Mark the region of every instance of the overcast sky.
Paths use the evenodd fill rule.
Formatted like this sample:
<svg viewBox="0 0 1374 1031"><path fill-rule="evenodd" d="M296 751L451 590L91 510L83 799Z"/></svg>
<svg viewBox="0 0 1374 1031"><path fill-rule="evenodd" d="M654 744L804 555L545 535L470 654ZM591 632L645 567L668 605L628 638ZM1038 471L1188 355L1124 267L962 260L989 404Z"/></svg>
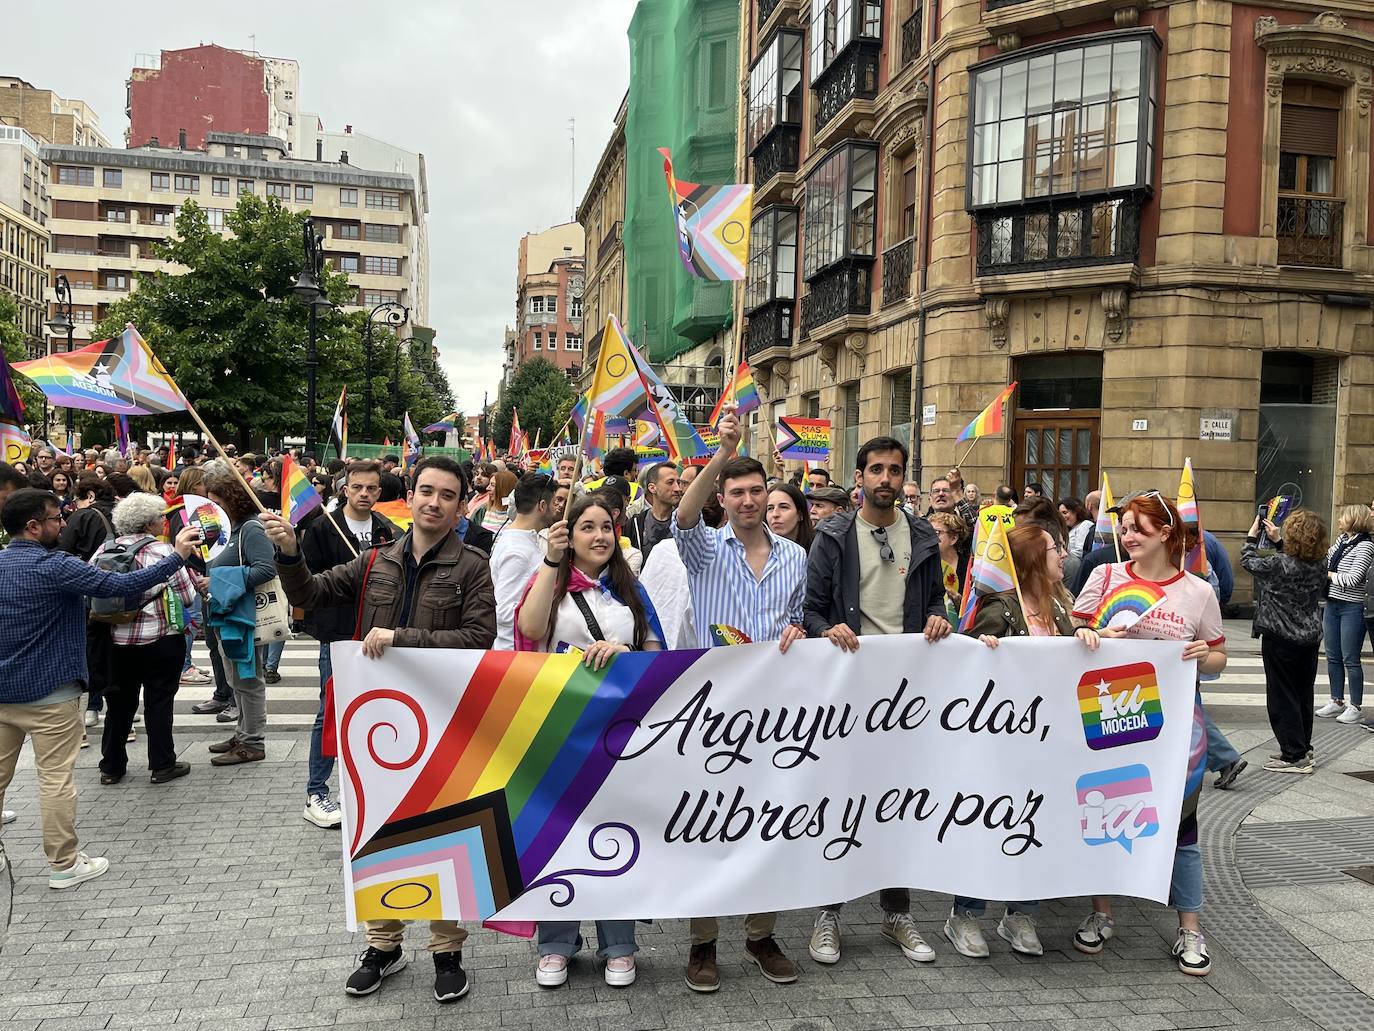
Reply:
<svg viewBox="0 0 1374 1031"><path fill-rule="evenodd" d="M514 320L516 256L519 236L571 219L572 178L567 122L576 119L576 199L580 196L607 140L629 77L626 31L636 0L337 0L325 6L242 0L234 4L176 5L138 0L119 8L86 0L69 0L58 13L42 4L5 4L4 24L7 41L0 71L93 105L107 138L121 146L125 129L125 84L137 55L210 43L298 60L301 68L300 110L318 113L330 131L347 125L426 155L430 195L431 319L451 384L464 411L477 414L485 388L494 395L500 372L503 327Z"/></svg>

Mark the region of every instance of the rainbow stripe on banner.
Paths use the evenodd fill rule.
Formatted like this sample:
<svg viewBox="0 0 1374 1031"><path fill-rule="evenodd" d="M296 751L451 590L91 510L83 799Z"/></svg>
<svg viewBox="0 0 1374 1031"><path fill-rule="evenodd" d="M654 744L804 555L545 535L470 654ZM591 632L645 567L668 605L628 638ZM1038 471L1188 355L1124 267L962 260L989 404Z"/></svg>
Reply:
<svg viewBox="0 0 1374 1031"><path fill-rule="evenodd" d="M32 379L54 405L118 415L158 415L187 410L187 403L171 376L133 326L128 324L120 337L107 339L67 353L56 353L30 361L14 363L13 368Z"/></svg>
<svg viewBox="0 0 1374 1031"><path fill-rule="evenodd" d="M522 894L557 851L609 775L624 744L658 699L703 653L697 650L625 653L602 671L589 670L575 653L485 652L478 658L451 716L433 742L420 704L398 691L379 687L352 698L339 715L340 757L355 800L348 822L351 838L347 845L357 919L424 919L457 910L463 920L488 918ZM367 728L349 729L364 705L384 699L387 703L406 707L418 722L418 754L428 756L401 799L387 802L388 815L378 826L358 770L371 757L351 750L354 743L371 752L371 735L381 726L359 719Z"/></svg>

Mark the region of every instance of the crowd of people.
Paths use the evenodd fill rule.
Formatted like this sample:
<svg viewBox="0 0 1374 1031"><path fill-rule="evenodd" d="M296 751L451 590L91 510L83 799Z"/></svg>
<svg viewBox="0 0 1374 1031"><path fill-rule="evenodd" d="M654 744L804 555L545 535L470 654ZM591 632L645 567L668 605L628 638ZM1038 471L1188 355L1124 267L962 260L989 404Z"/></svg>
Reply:
<svg viewBox="0 0 1374 1031"><path fill-rule="evenodd" d="M1052 499L1039 483L982 491L953 468L923 487L907 479L910 457L903 442L881 435L862 444L850 481L813 467L781 479L739 452L740 422L728 410L719 423L719 449L704 463L640 462L631 448L609 450L596 476L576 477L579 463L565 457L551 472L525 471L517 459L461 464L445 457L317 462L308 453L297 458L325 502L298 527L282 517L280 457L183 452L174 468L165 451L60 453L40 446L30 467L0 466L0 521L8 538L0 559L0 803L25 738L33 742L50 887L65 889L107 872L108 862L79 848L74 762L102 718L100 784L114 788L128 775L128 749L143 720L151 783L165 784L192 772L173 742L172 701L182 685L212 688L192 709L233 727L231 736L208 746L216 769L264 760L268 687L278 681L282 643L256 641L252 592L276 578L319 648L319 703L303 778L304 819L322 828L339 827L328 691L331 643L356 639L371 658L399 646L580 653L587 666L601 669L620 652L717 646L722 625L786 651L798 640L821 637L848 653L876 634L921 634L936 643L956 630L977 526L1003 525L1021 588L986 598L966 632L990 649L1013 637L1074 637L1088 650L1110 637L1180 640L1203 682L1221 675L1228 658L1220 608L1230 600L1234 577L1225 551L1210 533L1203 537L1212 572L1207 580L1181 572L1184 553L1196 544L1173 499L1153 490L1127 495L1115 509L1118 539L1103 542L1094 531L1098 497ZM1341 510L1334 543L1316 512L1296 510L1280 526L1257 516L1240 558L1256 582L1255 633L1261 637L1269 715L1279 747L1264 768L1294 774L1313 772L1313 718L1374 727L1362 714L1361 649L1373 625L1371 509L1354 504ZM1203 900L1196 811L1206 769L1231 788L1246 764L1207 716L1199 689L1170 900L1179 922L1171 953L1182 973L1205 976L1212 967L1200 922ZM362 960L345 985L350 995L369 995L406 962L401 921L370 921ZM1130 577L1154 582L1165 601L1131 627L1095 630L1088 625L1100 599ZM430 922L436 1000L453 1001L467 992L461 923ZM539 924L535 981L549 987L564 984L583 941L577 922ZM746 952L770 982L794 982L799 970L774 935L777 913L755 913L743 918ZM912 918L908 888L883 889L881 936L914 963L937 958ZM627 987L636 977L634 921L596 921L597 952L608 985ZM965 957L987 957L986 899L954 898L942 934ZM692 918L686 984L699 993L718 989L718 918ZM1005 900L996 935L1022 956L1041 956L1036 900ZM1100 954L1115 932L1112 899L1099 896L1077 926L1071 944L1083 953ZM819 964L841 961L843 899L816 914L807 952ZM225 541L212 558L183 498L208 497L226 514ZM1324 642L1331 701L1313 709L1314 682ZM405 529L376 511L382 502L408 501L410 523ZM212 668L192 664L192 643L205 638Z"/></svg>

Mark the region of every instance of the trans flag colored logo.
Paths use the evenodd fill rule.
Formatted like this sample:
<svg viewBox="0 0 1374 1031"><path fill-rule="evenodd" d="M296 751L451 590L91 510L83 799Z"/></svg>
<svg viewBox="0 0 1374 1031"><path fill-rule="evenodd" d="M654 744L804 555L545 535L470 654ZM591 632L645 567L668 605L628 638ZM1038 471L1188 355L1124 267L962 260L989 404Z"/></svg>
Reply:
<svg viewBox="0 0 1374 1031"><path fill-rule="evenodd" d="M1159 829L1158 814L1153 804L1152 783L1149 768L1142 764L1132 765L1086 774L1078 779L1076 786L1081 815L1081 827L1084 843L1093 846L1115 843L1132 853L1135 840L1156 835Z"/></svg>
<svg viewBox="0 0 1374 1031"><path fill-rule="evenodd" d="M1153 666L1145 661L1084 672L1077 689L1080 710L1087 746L1095 751L1154 739L1160 734L1164 721L1157 676Z"/></svg>

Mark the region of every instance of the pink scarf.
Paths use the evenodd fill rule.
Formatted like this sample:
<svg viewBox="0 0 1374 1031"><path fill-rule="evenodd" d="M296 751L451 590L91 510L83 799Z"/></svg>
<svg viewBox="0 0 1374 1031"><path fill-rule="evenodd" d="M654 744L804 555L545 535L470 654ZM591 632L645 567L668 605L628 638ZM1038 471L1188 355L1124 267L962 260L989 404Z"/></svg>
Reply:
<svg viewBox="0 0 1374 1031"><path fill-rule="evenodd" d="M542 639L529 639L520 631L519 624L520 613L539 573L537 571L530 579L515 610L514 641L514 651L535 652L542 650ZM571 569L567 592L571 594L600 588L598 582L590 579L574 565Z"/></svg>

